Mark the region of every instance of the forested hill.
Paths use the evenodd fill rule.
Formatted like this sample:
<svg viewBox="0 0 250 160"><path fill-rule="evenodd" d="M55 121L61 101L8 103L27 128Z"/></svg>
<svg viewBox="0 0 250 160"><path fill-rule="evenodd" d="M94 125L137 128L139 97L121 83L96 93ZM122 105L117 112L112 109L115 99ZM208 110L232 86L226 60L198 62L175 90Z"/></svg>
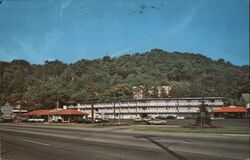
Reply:
<svg viewBox="0 0 250 160"><path fill-rule="evenodd" d="M66 64L58 60L52 61L45 61L44 65L31 64L24 60L14 60L10 62L6 62L0 61L0 102L2 106L7 101L13 103L17 101L26 101L30 103L40 103L49 106L54 105L58 97L61 103L74 101L79 102L87 102L90 98L89 93L93 90L96 101L106 100L116 98L132 98L132 86L137 85L144 85L145 87L165 85L170 85L172 88L170 95L172 97L212 96L220 96L237 99L241 92L247 92L250 90L249 83L249 66L236 66L221 59L217 60L213 60L205 56L198 54L172 52L168 52L158 49L154 49L150 51L142 54L137 53L132 55L125 55L113 58L106 56L101 59L91 60L80 60L73 64Z"/></svg>

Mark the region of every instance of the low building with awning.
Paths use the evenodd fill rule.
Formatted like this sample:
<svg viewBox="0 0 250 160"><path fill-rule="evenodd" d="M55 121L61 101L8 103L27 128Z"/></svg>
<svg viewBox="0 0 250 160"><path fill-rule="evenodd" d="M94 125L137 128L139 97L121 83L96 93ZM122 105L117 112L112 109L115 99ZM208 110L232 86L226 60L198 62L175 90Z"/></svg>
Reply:
<svg viewBox="0 0 250 160"><path fill-rule="evenodd" d="M46 122L65 122L69 123L76 122L80 121L88 116L88 113L87 113L80 111L72 109L54 109L50 110L36 110L26 113L23 114L23 116L29 116L27 117L31 120L29 121L40 119Z"/></svg>
<svg viewBox="0 0 250 160"><path fill-rule="evenodd" d="M215 108L213 109L214 117L217 118L247 118L247 111L245 107L241 106L227 106L219 108Z"/></svg>

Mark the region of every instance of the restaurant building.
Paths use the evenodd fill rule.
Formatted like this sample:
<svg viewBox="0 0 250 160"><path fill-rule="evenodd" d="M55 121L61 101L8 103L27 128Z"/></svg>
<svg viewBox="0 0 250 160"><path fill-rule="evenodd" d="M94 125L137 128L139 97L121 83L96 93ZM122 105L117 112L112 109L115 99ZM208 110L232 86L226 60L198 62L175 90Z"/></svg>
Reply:
<svg viewBox="0 0 250 160"><path fill-rule="evenodd" d="M87 117L88 115L88 113L83 112L73 109L53 109L51 110L36 110L26 113L23 114L23 116L27 116L28 117L30 121L35 121L40 119L41 120L45 122L58 122L69 123L81 121L82 119Z"/></svg>
<svg viewBox="0 0 250 160"><path fill-rule="evenodd" d="M215 118L238 118L240 119L247 118L247 109L245 107L241 106L225 106L225 107L213 109L213 113Z"/></svg>

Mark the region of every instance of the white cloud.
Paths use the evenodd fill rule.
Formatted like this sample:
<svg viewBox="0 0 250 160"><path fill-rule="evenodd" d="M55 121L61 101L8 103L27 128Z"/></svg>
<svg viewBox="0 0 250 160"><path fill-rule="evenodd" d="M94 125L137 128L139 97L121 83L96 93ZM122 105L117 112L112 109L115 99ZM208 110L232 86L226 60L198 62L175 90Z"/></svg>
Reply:
<svg viewBox="0 0 250 160"><path fill-rule="evenodd" d="M153 40L160 38L164 36L167 36L171 34L175 34L175 33L183 31L192 21L193 18L196 12L196 8L192 8L191 12L176 25L177 26L171 27L173 28L169 30L169 29L165 31L162 31L157 35L142 41L125 49L122 50L115 53L110 57L113 57L118 56L133 49L145 44L146 43L147 43Z"/></svg>
<svg viewBox="0 0 250 160"><path fill-rule="evenodd" d="M153 40L154 39L158 38L160 35L156 35L158 36L154 36L145 40L131 46L127 48L122 50L115 53L110 57L113 57L118 56L124 53L129 51L142 45Z"/></svg>
<svg viewBox="0 0 250 160"><path fill-rule="evenodd" d="M189 12L189 14L184 18L180 21L180 23L175 26L169 31L168 30L169 35L170 33L174 33L183 31L186 27L189 27L187 26L191 23L196 12L196 8L192 8L191 12Z"/></svg>

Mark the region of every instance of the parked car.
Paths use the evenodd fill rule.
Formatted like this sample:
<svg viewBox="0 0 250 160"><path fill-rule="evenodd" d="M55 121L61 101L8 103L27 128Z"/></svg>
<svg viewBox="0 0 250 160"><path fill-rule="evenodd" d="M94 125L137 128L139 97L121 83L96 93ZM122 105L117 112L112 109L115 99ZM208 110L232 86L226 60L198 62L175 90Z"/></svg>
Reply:
<svg viewBox="0 0 250 160"><path fill-rule="evenodd" d="M35 118L31 119L28 119L28 122L45 122L45 119L39 118Z"/></svg>
<svg viewBox="0 0 250 160"><path fill-rule="evenodd" d="M176 119L178 117L174 116L168 116L165 118L170 119Z"/></svg>
<svg viewBox="0 0 250 160"><path fill-rule="evenodd" d="M142 122L144 120L141 118L136 118L132 120L135 122Z"/></svg>
<svg viewBox="0 0 250 160"><path fill-rule="evenodd" d="M176 116L172 115L168 115L170 116L158 116L154 118L164 120L171 119L176 119Z"/></svg>
<svg viewBox="0 0 250 160"><path fill-rule="evenodd" d="M94 121L94 123L108 123L109 121L109 119L105 118L95 118ZM92 119L90 118L85 118L87 119L83 119L77 122L80 123L91 124L92 123Z"/></svg>
<svg viewBox="0 0 250 160"><path fill-rule="evenodd" d="M176 119L185 119L185 117L177 116Z"/></svg>
<svg viewBox="0 0 250 160"><path fill-rule="evenodd" d="M152 119L148 121L147 120L147 124L152 125L162 125L166 124L166 120L156 119Z"/></svg>
<svg viewBox="0 0 250 160"><path fill-rule="evenodd" d="M168 118L165 116L158 116L154 118L157 119L166 120Z"/></svg>
<svg viewBox="0 0 250 160"><path fill-rule="evenodd" d="M155 118L151 117L152 116L146 116L148 117L144 117L143 120L145 122L147 122Z"/></svg>
<svg viewBox="0 0 250 160"><path fill-rule="evenodd" d="M100 118L95 118L94 121L96 123L108 123L110 121L108 119Z"/></svg>

